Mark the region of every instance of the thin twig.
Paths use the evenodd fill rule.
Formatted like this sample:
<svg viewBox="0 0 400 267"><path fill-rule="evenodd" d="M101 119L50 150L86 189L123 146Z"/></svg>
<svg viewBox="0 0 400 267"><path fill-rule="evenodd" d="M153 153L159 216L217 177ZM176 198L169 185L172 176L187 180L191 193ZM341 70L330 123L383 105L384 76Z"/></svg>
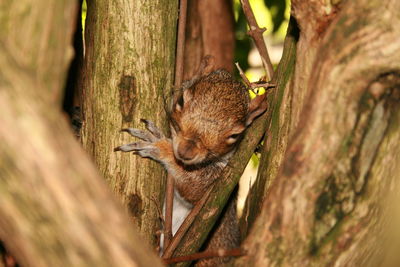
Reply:
<svg viewBox="0 0 400 267"><path fill-rule="evenodd" d="M246 85L246 86L250 88L251 87L251 83L246 76L240 66L238 62L235 63L235 64L238 70L241 77Z"/></svg>
<svg viewBox="0 0 400 267"><path fill-rule="evenodd" d="M175 80L174 82L175 88L180 88L183 78L184 53L185 37L185 32L187 9L187 0L180 0L178 31L177 44L176 60L175 69ZM164 241L164 248L168 247L170 242L172 238L172 212L173 208L174 186L174 179L169 173L167 177L166 190L165 220Z"/></svg>
<svg viewBox="0 0 400 267"><path fill-rule="evenodd" d="M174 187L174 178L169 174L167 175L166 190L166 200L165 198L166 203L165 207L164 232L164 242L163 246L165 247L168 246L172 238L172 213L173 207Z"/></svg>
<svg viewBox="0 0 400 267"><path fill-rule="evenodd" d="M266 89L266 90L272 88L276 87L275 83L262 81L254 82L250 82L244 73L239 64L240 63L235 63L241 77L248 88L252 90L255 94L257 94L254 89L262 87Z"/></svg>
<svg viewBox="0 0 400 267"><path fill-rule="evenodd" d="M163 262L166 264L170 264L188 261L192 261L202 259L216 257L236 257L245 255L244 251L240 248L234 248L236 249L226 250L221 249L216 251L206 251L189 255L172 258L168 259L164 259Z"/></svg>
<svg viewBox="0 0 400 267"><path fill-rule="evenodd" d="M264 39L262 34L267 29L263 28L260 28L258 25L248 0L241 0L241 4L248 23L250 29L247 34L252 37L258 50L261 57L264 68L266 71L268 81L272 80L273 72L273 68Z"/></svg>
<svg viewBox="0 0 400 267"><path fill-rule="evenodd" d="M173 253L174 253L176 248L196 217L204 205L208 198L212 189L212 185L205 193L202 197L199 202L197 202L193 209L190 212L174 236L168 247L166 247L163 257L165 259L172 257Z"/></svg>

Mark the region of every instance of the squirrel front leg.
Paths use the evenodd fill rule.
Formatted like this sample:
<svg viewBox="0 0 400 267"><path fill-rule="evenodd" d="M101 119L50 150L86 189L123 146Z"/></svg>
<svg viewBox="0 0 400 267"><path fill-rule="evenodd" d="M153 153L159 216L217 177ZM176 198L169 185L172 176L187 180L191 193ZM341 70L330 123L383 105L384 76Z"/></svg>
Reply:
<svg viewBox="0 0 400 267"><path fill-rule="evenodd" d="M122 129L122 131L129 133L129 134L142 140L142 141L135 142L119 146L113 149L115 151L132 152L146 158L150 158L162 164L168 171L168 172L174 176L181 176L185 171L182 166L177 163L174 154L171 139L167 138L155 125L154 123L148 120L142 119L141 120L145 125L145 126L148 131L143 130L134 128L130 128Z"/></svg>
<svg viewBox="0 0 400 267"><path fill-rule="evenodd" d="M142 140L116 147L113 151L132 152L140 156L152 159L160 163L165 167L169 174L173 176L175 181L175 189L184 200L194 206L198 200L200 200L208 187L219 175L225 165L223 163L221 167L220 162L199 168L193 167L192 168L185 166L176 159L173 149L172 140L166 137L151 121L142 119L141 121L145 123L145 126L148 131L132 128L123 129L122 131L126 132Z"/></svg>

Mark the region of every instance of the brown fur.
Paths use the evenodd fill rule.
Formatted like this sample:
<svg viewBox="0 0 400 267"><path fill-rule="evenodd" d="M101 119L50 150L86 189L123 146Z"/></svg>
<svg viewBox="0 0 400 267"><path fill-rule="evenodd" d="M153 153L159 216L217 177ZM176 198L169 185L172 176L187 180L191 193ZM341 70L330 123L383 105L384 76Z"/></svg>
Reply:
<svg viewBox="0 0 400 267"><path fill-rule="evenodd" d="M183 106L178 108L175 106L179 103L174 103L171 119L171 126L173 134L173 143L177 144L175 151L175 156L179 158L180 153L188 157L195 155L200 157L196 162L189 164L181 163L181 172L175 173L176 185L179 193L187 200L193 204L204 194L207 188L219 175L223 167L221 161L222 157L233 150L236 142L227 144L226 140L233 134L240 134L245 128L245 123L250 99L246 88L240 83L232 79L231 75L222 69L211 73L194 82L192 86L183 93Z"/></svg>
<svg viewBox="0 0 400 267"><path fill-rule="evenodd" d="M246 88L240 83L234 80L228 72L223 70L218 70L184 83L182 90L178 96L174 98L170 119L172 140L165 138L162 134L151 122L145 121L149 134L137 129L124 129L128 132L144 141L121 146L115 150L133 151L144 157L149 157L163 164L175 180L176 189L184 200L194 205L199 201L211 184L218 178L239 141L242 134L255 117L265 111L266 105L262 98L258 97L251 102ZM240 237L236 213L236 198L228 204L222 217L213 234L207 243L206 250L231 249L240 246L239 236ZM213 258L197 262L198 266L218 266L229 260L225 258Z"/></svg>

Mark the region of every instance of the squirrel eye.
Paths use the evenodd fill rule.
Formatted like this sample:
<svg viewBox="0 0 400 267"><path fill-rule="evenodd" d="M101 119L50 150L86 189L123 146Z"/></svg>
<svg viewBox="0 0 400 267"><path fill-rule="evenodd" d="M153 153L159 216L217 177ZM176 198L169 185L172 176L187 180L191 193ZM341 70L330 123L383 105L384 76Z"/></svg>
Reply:
<svg viewBox="0 0 400 267"><path fill-rule="evenodd" d="M228 144L232 144L235 143L240 135L241 134L233 134L229 136L226 141Z"/></svg>

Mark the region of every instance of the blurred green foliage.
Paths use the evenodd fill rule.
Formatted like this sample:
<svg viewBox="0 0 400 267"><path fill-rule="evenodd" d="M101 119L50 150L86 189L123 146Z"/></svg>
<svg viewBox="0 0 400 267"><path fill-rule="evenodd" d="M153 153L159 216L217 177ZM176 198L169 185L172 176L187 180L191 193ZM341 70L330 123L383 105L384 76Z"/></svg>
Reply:
<svg viewBox="0 0 400 267"><path fill-rule="evenodd" d="M250 38L246 35L247 29L247 22L244 14L242 10L243 9L238 9L238 14L235 25L235 37L236 41L235 48L235 53L234 58L236 63L237 61L243 70L247 70L249 68L248 57L251 47L251 42Z"/></svg>
<svg viewBox="0 0 400 267"><path fill-rule="evenodd" d="M285 18L285 13L287 5L287 1L283 0L264 0L264 2L271 14L273 26L272 31L272 33L276 33L277 31L283 24L287 18Z"/></svg>
<svg viewBox="0 0 400 267"><path fill-rule="evenodd" d="M268 29L263 33L270 39L272 43L279 43L283 42L288 24L290 13L290 0L249 0L251 6L259 26ZM241 68L245 71L250 68L248 58L252 45L250 38L247 34L248 26L239 0L234 0L235 30L236 41L235 56L235 62L239 62Z"/></svg>

